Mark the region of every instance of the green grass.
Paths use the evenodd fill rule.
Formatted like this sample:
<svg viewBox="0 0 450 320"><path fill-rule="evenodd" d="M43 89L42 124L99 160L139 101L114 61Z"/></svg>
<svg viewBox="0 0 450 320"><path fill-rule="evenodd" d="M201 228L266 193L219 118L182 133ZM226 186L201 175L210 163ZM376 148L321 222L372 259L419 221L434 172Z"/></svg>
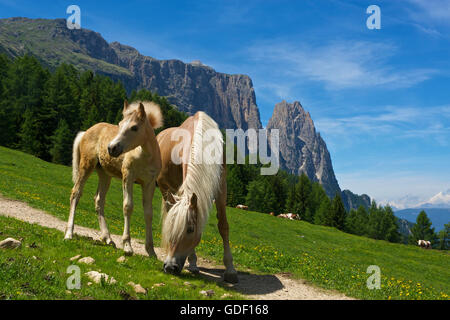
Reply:
<svg viewBox="0 0 450 320"><path fill-rule="evenodd" d="M16 239L23 238L21 247L16 249L2 249L0 255L0 299L127 299L134 298L143 299L219 299L225 294L230 295L225 299L241 299L240 295L211 281L207 281L184 272L177 277L162 272L160 260L136 255L128 258L125 263L117 263L116 259L122 255L121 251L115 249L109 246L100 245L86 238L75 237L72 241L61 241L62 233L58 231L0 216L0 240L11 236ZM67 290L66 281L71 274L67 272L67 268L75 263L81 270L81 289ZM92 281L84 274L90 270L100 271L113 277L118 283L110 284L103 281L98 284L86 284ZM79 254L96 259L93 265L71 262L70 258ZM148 289L146 294L136 294L128 282L138 283ZM214 290L215 294L208 298L199 292L203 290ZM151 286L162 283L166 284L163 286Z"/></svg>
<svg viewBox="0 0 450 320"><path fill-rule="evenodd" d="M320 287L337 290L355 298L368 299L448 299L450 292L450 255L446 252L434 250L424 250L417 247L391 243L350 235L331 228L313 225L300 221L288 221L259 213L227 208L232 248L235 263L239 269L248 268L263 273L288 272L295 278L303 278ZM68 218L71 184L71 168L48 163L23 153L0 147L0 193L9 198L25 201L35 208L42 209L64 220ZM116 234L121 234L123 225L121 183L115 179L108 194L105 214L111 231ZM99 229L94 207L93 197L96 190L97 178L95 173L87 183L75 220L76 224ZM221 239L217 231L214 208L197 251L201 256L210 258L221 264L222 250ZM135 187L135 209L132 219L131 231L132 237L144 239L145 232L140 187ZM381 270L381 290L369 290L366 285L367 278L371 275L365 272L370 265L378 265ZM161 195L157 189L153 203L155 215L153 228L156 246L160 240L160 211Z"/></svg>

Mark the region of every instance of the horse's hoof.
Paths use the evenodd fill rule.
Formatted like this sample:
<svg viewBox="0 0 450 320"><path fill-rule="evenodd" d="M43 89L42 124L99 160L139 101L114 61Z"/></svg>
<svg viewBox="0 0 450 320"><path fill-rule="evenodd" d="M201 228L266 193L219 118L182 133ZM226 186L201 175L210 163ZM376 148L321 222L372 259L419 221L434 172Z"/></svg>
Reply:
<svg viewBox="0 0 450 320"><path fill-rule="evenodd" d="M73 236L72 235L68 235L66 234L64 238L64 241L72 240Z"/></svg>
<svg viewBox="0 0 450 320"><path fill-rule="evenodd" d="M112 246L113 248L117 248L115 243L110 239L109 239L105 241L105 244L109 246Z"/></svg>
<svg viewBox="0 0 450 320"><path fill-rule="evenodd" d="M194 267L188 267L186 268L190 273L195 274L199 274L200 272L199 268L196 266Z"/></svg>
<svg viewBox="0 0 450 320"><path fill-rule="evenodd" d="M133 250L131 249L127 250L124 250L124 255L127 256L132 256L133 254Z"/></svg>
<svg viewBox="0 0 450 320"><path fill-rule="evenodd" d="M147 251L148 256L151 258L159 259L158 258L156 254L155 251Z"/></svg>
<svg viewBox="0 0 450 320"><path fill-rule="evenodd" d="M229 283L233 283L234 284L239 282L238 279L237 273L229 273L225 272L224 275L224 281Z"/></svg>

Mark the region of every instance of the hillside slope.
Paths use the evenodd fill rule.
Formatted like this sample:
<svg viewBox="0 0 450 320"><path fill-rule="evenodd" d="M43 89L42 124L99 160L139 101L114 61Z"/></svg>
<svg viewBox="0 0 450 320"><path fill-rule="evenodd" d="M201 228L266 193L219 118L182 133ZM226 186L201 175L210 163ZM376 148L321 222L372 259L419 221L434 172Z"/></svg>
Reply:
<svg viewBox="0 0 450 320"><path fill-rule="evenodd" d="M417 247L390 243L347 234L332 228L314 225L301 221L291 221L255 212L250 212L232 208L226 208L229 217L231 245L235 263L239 269L247 268L268 273L289 273L292 277L305 279L323 288L337 290L349 296L364 299L448 299L450 292L450 254L434 250L424 250ZM66 221L68 214L68 200L72 186L70 168L45 162L24 153L0 147L0 193L6 197L28 202L32 207L41 209ZM217 220L213 209L198 249L199 255L221 263L223 251L220 237L217 231ZM118 234L122 233L123 223L121 185L118 180L114 180L108 193L105 214L111 233ZM97 179L94 174L86 185L84 195L81 199L75 222L80 225L98 229L98 223L92 199L97 187ZM135 187L135 207L131 227L131 236L136 239L144 239L145 227L139 189ZM378 265L381 270L381 290L369 290L366 286L368 275L366 271L369 265ZM155 244L160 245L160 212L161 194L157 191L153 202L154 214L153 225Z"/></svg>

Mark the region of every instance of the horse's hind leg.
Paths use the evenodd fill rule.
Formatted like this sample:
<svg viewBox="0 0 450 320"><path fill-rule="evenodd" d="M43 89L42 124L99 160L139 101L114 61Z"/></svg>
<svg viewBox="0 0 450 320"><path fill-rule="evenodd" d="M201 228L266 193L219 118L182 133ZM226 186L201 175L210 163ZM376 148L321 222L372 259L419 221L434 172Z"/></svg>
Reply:
<svg viewBox="0 0 450 320"><path fill-rule="evenodd" d="M111 177L105 173L104 169L97 169L98 177L99 177L98 186L97 192L94 198L95 202L95 207L98 217L100 229L101 231L100 240L107 244L115 245L111 238L107 225L104 214L104 208L106 199L106 195L109 189L111 181Z"/></svg>
<svg viewBox="0 0 450 320"><path fill-rule="evenodd" d="M70 200L70 210L68 222L64 239L69 240L67 239L72 239L73 235L75 214L77 205L81 197L84 186L87 180L93 171L93 167L87 165L80 161L80 167L78 177L76 177L76 181L72 190Z"/></svg>
<svg viewBox="0 0 450 320"><path fill-rule="evenodd" d="M155 254L154 248L152 230L152 225L153 213L152 202L154 194L155 188L155 182L153 181L150 183L142 186L143 200L144 216L146 227L146 238L145 247L146 251L150 257L156 257L156 252Z"/></svg>
<svg viewBox="0 0 450 320"><path fill-rule="evenodd" d="M231 283L237 283L238 281L237 273L233 265L233 259L229 243L229 227L226 215L226 203L227 189L225 172L222 174L220 190L216 198L216 205L218 222L218 226L219 232L223 240L224 256L223 261L226 269L224 275L224 281Z"/></svg>

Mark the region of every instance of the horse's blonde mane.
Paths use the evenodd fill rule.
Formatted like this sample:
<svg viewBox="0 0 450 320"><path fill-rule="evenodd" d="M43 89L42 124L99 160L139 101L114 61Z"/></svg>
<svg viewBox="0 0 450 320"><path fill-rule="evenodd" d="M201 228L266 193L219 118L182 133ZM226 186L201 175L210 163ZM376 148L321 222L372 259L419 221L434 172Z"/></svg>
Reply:
<svg viewBox="0 0 450 320"><path fill-rule="evenodd" d="M209 212L219 187L222 171L222 163L217 163L209 164L204 161L196 161L200 153L203 154L203 136L207 130L219 130L217 123L204 112L198 112L198 120L196 124L191 145L189 162L187 166L187 172L185 180L175 195L173 195L175 202L168 212L163 212L162 246L167 249L170 243L177 243L186 230L188 221L196 221L196 234L201 234L209 216ZM197 216L190 216L189 201L194 192L197 197ZM214 144L213 148L221 153L223 152L223 142L222 135L220 132L217 139L212 140Z"/></svg>
<svg viewBox="0 0 450 320"><path fill-rule="evenodd" d="M160 106L157 104L151 101L138 101L131 103L124 113L123 115L124 117L135 111L139 106L141 102L144 106L145 111L149 121L152 127L155 129L159 128L163 126L163 117Z"/></svg>

